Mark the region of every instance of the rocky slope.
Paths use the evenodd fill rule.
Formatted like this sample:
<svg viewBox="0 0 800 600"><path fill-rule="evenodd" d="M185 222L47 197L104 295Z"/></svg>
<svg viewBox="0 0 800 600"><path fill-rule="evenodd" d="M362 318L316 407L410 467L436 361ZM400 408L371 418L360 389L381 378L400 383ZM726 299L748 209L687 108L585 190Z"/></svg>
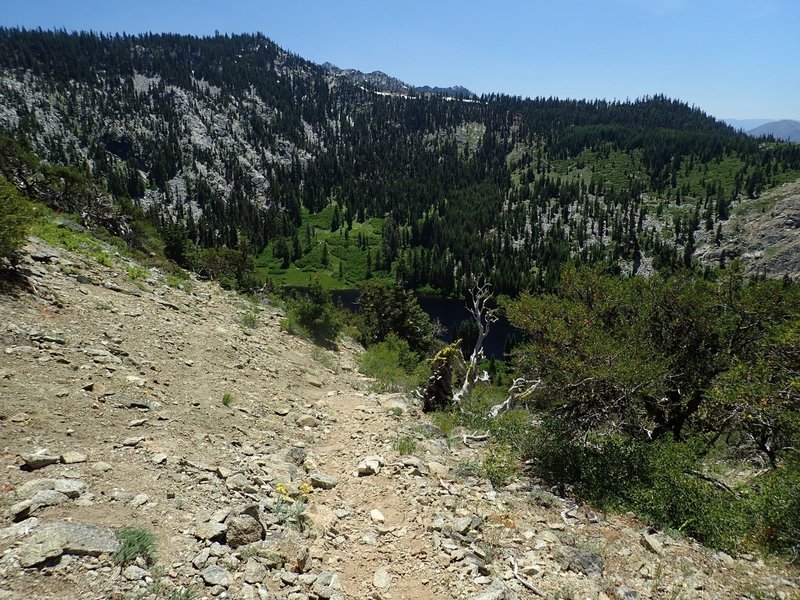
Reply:
<svg viewBox="0 0 800 600"><path fill-rule="evenodd" d="M797 570L752 556L732 557L706 550L690 540L648 529L630 516L603 515L552 494L526 477L498 490L480 476L481 444L469 447L455 434L447 440L406 397L374 393L355 367L356 346L344 340L334 353L282 332L278 306L248 301L200 280L170 287L161 273L143 271L119 255L102 262L31 239L22 267L29 283L0 295L0 446L5 465L0 508L0 598L274 598L300 600L323 598L425 599L578 598L798 598ZM121 544L116 533L125 526L153 532L157 549L155 560L120 565L113 559Z"/></svg>
<svg viewBox="0 0 800 600"><path fill-rule="evenodd" d="M753 276L765 274L771 277L791 276L795 278L800 270L800 181L795 181L766 192L762 197L752 202L740 204L722 228L723 237L718 245L714 241L714 232L707 232L703 244L698 253L700 259L709 264L718 264L724 255L726 261L737 258L741 260L748 275Z"/></svg>

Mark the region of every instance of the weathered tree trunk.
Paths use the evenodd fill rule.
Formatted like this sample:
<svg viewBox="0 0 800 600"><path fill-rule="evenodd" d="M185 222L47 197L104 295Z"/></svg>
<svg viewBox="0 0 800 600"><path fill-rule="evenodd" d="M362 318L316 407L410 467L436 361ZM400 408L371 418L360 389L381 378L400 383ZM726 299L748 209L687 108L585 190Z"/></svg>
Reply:
<svg viewBox="0 0 800 600"><path fill-rule="evenodd" d="M486 306L487 301L492 297L491 286L488 282L483 282L476 280L473 287L470 291L471 301L466 307L476 322L478 329L478 337L468 362L464 381L460 389L453 395L452 402L459 403L465 396L469 395L477 380L488 381L488 373L478 374L478 368L480 361L484 358L483 343L490 331L492 324L498 320L495 310Z"/></svg>

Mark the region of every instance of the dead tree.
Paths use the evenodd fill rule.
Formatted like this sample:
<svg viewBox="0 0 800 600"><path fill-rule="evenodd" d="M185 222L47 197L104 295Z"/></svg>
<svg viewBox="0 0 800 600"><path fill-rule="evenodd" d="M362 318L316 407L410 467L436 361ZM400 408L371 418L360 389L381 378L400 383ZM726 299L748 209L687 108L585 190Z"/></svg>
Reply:
<svg viewBox="0 0 800 600"><path fill-rule="evenodd" d="M498 320L496 309L487 307L486 302L492 298L491 285L487 282L482 282L478 278L470 291L471 300L466 307L477 324L478 335L474 348L467 364L464 382L459 390L453 395L452 402L459 403L464 397L469 395L477 381L488 381L488 374L484 372L479 374L478 370L480 361L484 358L483 344L490 331L492 324Z"/></svg>
<svg viewBox="0 0 800 600"><path fill-rule="evenodd" d="M460 350L461 340L452 343L441 350L431 361L432 373L424 387L416 393L423 399L423 410L427 412L435 410L441 410L453 404L458 404L465 396L469 395L476 382L488 380L488 374L478 372L479 363L484 358L483 343L497 317L494 309L487 307L486 303L492 296L490 283L476 280L470 292L471 300L467 303L466 308L477 324L478 336L472 353L467 363ZM453 391L452 381L454 374L461 371L465 372L463 384L457 391Z"/></svg>
<svg viewBox="0 0 800 600"><path fill-rule="evenodd" d="M535 392L541 383L541 379L532 382L524 378L518 378L513 381L512 385L509 389L509 395L505 401L492 407L489 411L489 416L494 417L503 412L510 410L516 406L527 401Z"/></svg>

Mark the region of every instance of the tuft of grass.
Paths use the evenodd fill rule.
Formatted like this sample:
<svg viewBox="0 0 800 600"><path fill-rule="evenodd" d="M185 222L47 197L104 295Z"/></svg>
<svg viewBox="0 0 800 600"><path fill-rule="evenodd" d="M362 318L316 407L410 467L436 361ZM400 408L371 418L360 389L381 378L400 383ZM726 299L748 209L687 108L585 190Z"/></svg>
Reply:
<svg viewBox="0 0 800 600"><path fill-rule="evenodd" d="M239 320L239 324L246 329L254 329L258 327L259 323L258 318L258 314L255 312L248 312L242 316Z"/></svg>
<svg viewBox="0 0 800 600"><path fill-rule="evenodd" d="M117 536L121 544L119 549L114 554L112 558L117 564L124 565L131 563L140 556L148 565L154 563L156 559L156 549L155 538L152 533L143 528L133 527L127 527L117 531Z"/></svg>
<svg viewBox="0 0 800 600"><path fill-rule="evenodd" d="M233 403L234 399L233 395L229 393L225 393L222 398L222 404L226 407L230 407Z"/></svg>
<svg viewBox="0 0 800 600"><path fill-rule="evenodd" d="M136 265L132 265L127 268L127 273L129 278L133 281L137 281L146 277L148 273L146 269Z"/></svg>
<svg viewBox="0 0 800 600"><path fill-rule="evenodd" d="M398 417L402 415L404 411L402 407L398 406L393 406L388 410L388 414L392 416Z"/></svg>
<svg viewBox="0 0 800 600"><path fill-rule="evenodd" d="M165 600L195 600L198 596L198 592L192 588L182 591L173 590L168 593Z"/></svg>
<svg viewBox="0 0 800 600"><path fill-rule="evenodd" d="M398 440L395 445L395 448L400 455L410 455L414 453L417 447L417 443L415 439L409 436L404 436Z"/></svg>
<svg viewBox="0 0 800 600"><path fill-rule="evenodd" d="M449 437L452 432L459 423L460 418L458 413L454 412L449 412L439 411L431 414L431 419L433 423L441 432L444 437Z"/></svg>

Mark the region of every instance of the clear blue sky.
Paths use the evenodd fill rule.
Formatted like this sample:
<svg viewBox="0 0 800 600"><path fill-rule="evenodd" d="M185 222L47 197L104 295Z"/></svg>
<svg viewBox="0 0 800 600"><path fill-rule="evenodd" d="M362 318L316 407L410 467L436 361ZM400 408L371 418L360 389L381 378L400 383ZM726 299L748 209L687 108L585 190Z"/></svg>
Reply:
<svg viewBox="0 0 800 600"><path fill-rule="evenodd" d="M383 71L415 85L463 85L478 93L498 91L523 96L623 99L658 93L681 99L721 118L800 118L800 0L438 0L389 2L378 0L244 0L240 1L108 0L0 0L1 25L135 33L148 31L204 34L260 31L285 48L318 63L329 61L341 67Z"/></svg>

